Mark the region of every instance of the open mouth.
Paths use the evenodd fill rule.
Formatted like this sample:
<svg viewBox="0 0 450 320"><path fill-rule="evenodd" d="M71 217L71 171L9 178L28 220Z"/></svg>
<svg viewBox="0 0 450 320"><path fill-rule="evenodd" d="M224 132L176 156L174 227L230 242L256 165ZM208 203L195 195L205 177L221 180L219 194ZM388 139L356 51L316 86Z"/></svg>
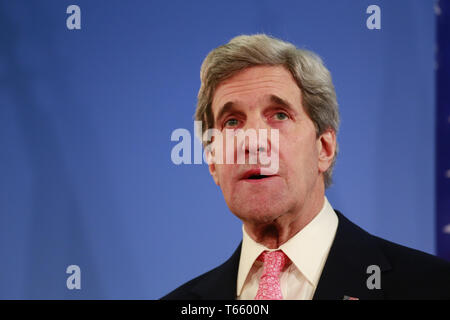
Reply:
<svg viewBox="0 0 450 320"><path fill-rule="evenodd" d="M266 175L262 175L257 174L253 175L252 175L247 178L247 179L254 180L258 180L270 177L271 176Z"/></svg>
<svg viewBox="0 0 450 320"><path fill-rule="evenodd" d="M252 169L245 172L241 177L242 180L251 181L255 181L267 179L268 179L275 176L273 175L267 175L261 174L261 169L259 168L255 169Z"/></svg>

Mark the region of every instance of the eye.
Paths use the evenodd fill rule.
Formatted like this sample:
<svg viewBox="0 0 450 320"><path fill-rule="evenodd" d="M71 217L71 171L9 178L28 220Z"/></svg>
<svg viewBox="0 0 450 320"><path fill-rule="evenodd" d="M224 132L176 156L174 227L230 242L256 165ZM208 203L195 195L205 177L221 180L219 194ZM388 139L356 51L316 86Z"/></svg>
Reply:
<svg viewBox="0 0 450 320"><path fill-rule="evenodd" d="M283 112L277 112L274 116L275 119L280 121L287 120L289 118L287 114Z"/></svg>
<svg viewBox="0 0 450 320"><path fill-rule="evenodd" d="M233 118L226 120L224 123L224 127L234 127L238 125L238 120L234 118Z"/></svg>

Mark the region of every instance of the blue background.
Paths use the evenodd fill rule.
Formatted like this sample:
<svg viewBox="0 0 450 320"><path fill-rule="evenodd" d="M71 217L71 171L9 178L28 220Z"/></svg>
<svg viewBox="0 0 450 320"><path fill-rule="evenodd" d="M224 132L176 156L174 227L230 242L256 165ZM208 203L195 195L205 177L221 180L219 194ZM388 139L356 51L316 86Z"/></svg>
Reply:
<svg viewBox="0 0 450 320"><path fill-rule="evenodd" d="M435 18L433 1L323 1L50 1L1 0L0 8L0 299L156 299L188 280L220 264L231 255L241 239L241 223L228 210L221 193L209 175L206 165L174 165L169 157L176 142L169 141L172 131L178 127L192 131L201 62L209 51L239 34L265 32L318 53L332 73L341 113L340 153L335 170L334 185L326 193L332 205L369 232L395 242L435 254L435 83L434 78ZM82 290L67 290L65 269L72 264L80 265ZM73 3L81 7L81 30L67 30L65 9ZM381 6L381 30L368 30L366 9L371 3Z"/></svg>

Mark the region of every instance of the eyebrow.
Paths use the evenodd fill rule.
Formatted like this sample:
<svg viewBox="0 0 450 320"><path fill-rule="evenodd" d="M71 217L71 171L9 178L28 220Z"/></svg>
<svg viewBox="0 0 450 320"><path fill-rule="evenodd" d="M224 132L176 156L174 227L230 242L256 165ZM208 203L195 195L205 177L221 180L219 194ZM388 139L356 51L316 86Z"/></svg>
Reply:
<svg viewBox="0 0 450 320"><path fill-rule="evenodd" d="M279 105L286 108L287 109L295 113L297 112L293 106L292 104L285 100L277 96L272 94L269 98L272 103Z"/></svg>
<svg viewBox="0 0 450 320"><path fill-rule="evenodd" d="M270 102L276 104L285 108L295 113L296 113L296 111L292 104L276 95L272 94L268 96ZM226 103L220 108L217 118L213 121L215 122L219 121L225 114L231 111L235 108L236 104L235 102L231 101L230 101Z"/></svg>
<svg viewBox="0 0 450 320"><path fill-rule="evenodd" d="M216 119L215 118L215 122L219 121L224 115L233 109L234 109L235 105L235 103L231 101L230 101L226 103L225 103L220 110Z"/></svg>

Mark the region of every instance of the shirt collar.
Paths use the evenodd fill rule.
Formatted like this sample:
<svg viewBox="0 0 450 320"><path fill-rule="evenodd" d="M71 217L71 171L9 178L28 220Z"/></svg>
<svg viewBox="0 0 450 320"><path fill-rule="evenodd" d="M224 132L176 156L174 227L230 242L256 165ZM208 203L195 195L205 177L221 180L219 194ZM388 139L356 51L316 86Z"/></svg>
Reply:
<svg viewBox="0 0 450 320"><path fill-rule="evenodd" d="M242 227L243 233L243 237L237 283L237 295L240 296L243 287L246 279L257 257L265 250L272 251L280 249L286 254L295 266L315 288L318 282L336 232L338 223L338 219L336 214L332 208L326 197L324 197L324 204L321 210L311 222L285 243L277 249L269 249L253 240L246 232L244 226Z"/></svg>

